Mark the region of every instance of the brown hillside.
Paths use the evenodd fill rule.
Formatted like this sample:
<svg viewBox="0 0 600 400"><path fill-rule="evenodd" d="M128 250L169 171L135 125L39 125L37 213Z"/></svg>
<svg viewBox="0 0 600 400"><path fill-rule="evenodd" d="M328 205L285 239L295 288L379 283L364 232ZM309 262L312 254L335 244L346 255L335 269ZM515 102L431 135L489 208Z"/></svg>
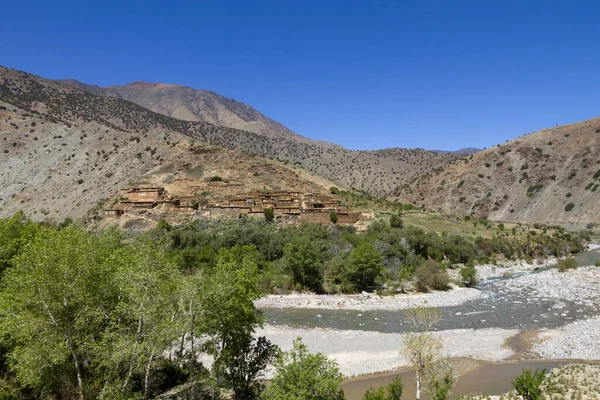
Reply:
<svg viewBox="0 0 600 400"><path fill-rule="evenodd" d="M494 220L559 223L582 227L589 223L600 223L600 117L583 122L541 130L469 156L465 156L442 168L430 172L398 188L393 197L398 200L415 202L445 213L484 216Z"/></svg>
<svg viewBox="0 0 600 400"><path fill-rule="evenodd" d="M155 130L166 130L187 136L186 140L193 139L267 158L285 160L309 170L342 186L355 188L379 196L385 196L395 188L411 180L418 175L456 159L457 155L440 155L420 149L391 149L376 151L352 151L336 146L324 145L318 142L306 143L280 138L271 138L251 132L218 126L202 121L183 121L153 112L134 103L113 97L97 96L66 85L14 70L0 68L0 100L18 107L26 112L41 115L48 121L76 129L83 123L96 123L127 134L143 134ZM144 137L141 143L145 146Z"/></svg>

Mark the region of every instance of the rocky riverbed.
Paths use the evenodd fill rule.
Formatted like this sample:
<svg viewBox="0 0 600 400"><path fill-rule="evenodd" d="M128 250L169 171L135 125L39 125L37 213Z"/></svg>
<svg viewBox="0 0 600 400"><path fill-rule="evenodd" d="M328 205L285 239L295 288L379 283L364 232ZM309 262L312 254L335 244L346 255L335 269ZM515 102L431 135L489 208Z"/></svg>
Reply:
<svg viewBox="0 0 600 400"><path fill-rule="evenodd" d="M483 295L478 289L454 287L454 290L427 293L409 294L400 294L393 296L381 296L371 293L364 293L356 295L319 295L307 293L295 293L287 295L269 295L256 301L255 305L260 308L290 308L342 310L359 310L363 311L374 310L401 310L420 306L437 307L442 307L458 305L471 300L480 299Z"/></svg>
<svg viewBox="0 0 600 400"><path fill-rule="evenodd" d="M257 332L257 336L265 336L284 350L291 349L293 340L300 336L311 352L320 352L327 355L339 363L341 372L347 376L351 376L386 371L409 365L400 354L405 334L389 334L377 332L340 330L304 329L297 329L278 326L267 326ZM505 345L506 340L519 332L515 330L491 329L472 330L468 329L435 332L443 341L445 354L450 357L470 357L484 360L499 361L510 357L515 353Z"/></svg>
<svg viewBox="0 0 600 400"><path fill-rule="evenodd" d="M559 359L589 359L600 360L600 316L586 320L573 322L559 329L543 331L538 334L540 343L534 345L532 349L544 358Z"/></svg>

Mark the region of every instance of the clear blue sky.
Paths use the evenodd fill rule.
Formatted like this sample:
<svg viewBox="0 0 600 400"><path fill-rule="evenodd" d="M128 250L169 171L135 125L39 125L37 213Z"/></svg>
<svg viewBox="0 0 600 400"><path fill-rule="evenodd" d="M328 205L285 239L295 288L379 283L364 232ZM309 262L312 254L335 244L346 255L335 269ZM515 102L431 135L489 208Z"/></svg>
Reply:
<svg viewBox="0 0 600 400"><path fill-rule="evenodd" d="M485 147L544 127L579 121L600 115L600 2L592 0L468 0L259 0L141 1L127 0L29 1L4 1L0 10L0 64L51 78L72 78L102 86L128 83L137 80L177 83L216 92L251 105L300 134L319 140L333 141L353 149L396 147L419 147L433 149L455 149L463 147Z"/></svg>

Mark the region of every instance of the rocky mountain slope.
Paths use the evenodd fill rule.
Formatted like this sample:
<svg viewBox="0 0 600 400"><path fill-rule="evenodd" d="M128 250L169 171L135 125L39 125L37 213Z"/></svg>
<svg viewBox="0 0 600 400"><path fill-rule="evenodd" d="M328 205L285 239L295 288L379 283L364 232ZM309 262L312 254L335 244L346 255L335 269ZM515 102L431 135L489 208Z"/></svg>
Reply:
<svg viewBox="0 0 600 400"><path fill-rule="evenodd" d="M493 220L553 223L565 223L580 227L593 223L600 223L600 131L600 117L578 123L541 130L469 156L464 156L444 167L433 170L419 177L409 184L404 184L395 192L393 198L424 205L428 208L451 214L471 214L478 217L485 216Z"/></svg>
<svg viewBox="0 0 600 400"><path fill-rule="evenodd" d="M59 82L98 96L110 96L130 101L152 111L184 121L204 121L215 125L247 131L271 138L278 138L296 141L302 143L313 143L310 139L300 136L279 123L268 118L250 106L210 91L200 90L180 85L137 81L127 85L119 86L101 87L87 84L71 79L67 79Z"/></svg>
<svg viewBox="0 0 600 400"><path fill-rule="evenodd" d="M12 70L0 70L0 216L7 216L21 209L38 221L49 218L59 221L66 217L80 218L94 208L110 207L111 201L116 199L119 188L141 183L163 186L173 195L184 195L207 190L212 195L227 195L255 189L276 190L286 188L307 192L327 192L333 183L297 166L263 158L199 141L173 128L164 117L122 100L97 98L74 89ZM220 176L223 181L211 182L213 176Z"/></svg>
<svg viewBox="0 0 600 400"><path fill-rule="evenodd" d="M105 127L117 141L140 136L140 146L154 148L160 144L165 149L161 155L164 160L171 159L170 150L173 143L194 140L243 152L247 155L280 160L302 167L343 187L359 189L376 196L385 196L398 186L431 169L444 165L458 156L452 155L440 155L420 149L391 149L376 151L352 151L336 146L327 146L317 142L306 143L282 138L274 138L246 131L214 125L203 121L184 121L153 112L131 102L115 97L97 96L60 83L10 69L0 68L0 101L32 115L68 129L83 130L86 124L98 124L98 129ZM29 128L29 123L24 122L12 131L5 125L2 129L7 129L24 140ZM12 158L10 143L5 140L2 144L3 158ZM77 156L81 143L65 143ZM146 143L153 131L156 143ZM11 125L7 116L3 123ZM169 138L168 132L178 139ZM33 158L32 162L42 162ZM125 176L129 171L123 171Z"/></svg>

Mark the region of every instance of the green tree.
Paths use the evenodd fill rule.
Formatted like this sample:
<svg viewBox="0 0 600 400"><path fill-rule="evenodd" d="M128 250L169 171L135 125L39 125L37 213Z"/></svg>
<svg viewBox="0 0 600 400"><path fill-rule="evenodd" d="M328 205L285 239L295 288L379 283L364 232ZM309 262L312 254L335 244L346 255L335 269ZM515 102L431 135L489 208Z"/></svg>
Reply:
<svg viewBox="0 0 600 400"><path fill-rule="evenodd" d="M276 363L276 373L271 384L262 394L261 398L265 400L341 400L345 398L344 393L340 386L344 376L339 372L337 364L321 353L310 354L306 346L302 342L300 337L294 341L292 350L281 355Z"/></svg>
<svg viewBox="0 0 600 400"><path fill-rule="evenodd" d="M39 233L24 252L14 260L14 266L6 271L0 296L0 336L9 341L11 346L8 356L9 363L21 384L32 388L42 396L52 393L59 396L83 399L94 390L94 367L97 363L99 340L105 327L110 324L110 317L116 305L117 296L112 285L115 267L111 255L119 245L119 237L110 231L98 236L90 235L77 228L71 226L58 231L48 229Z"/></svg>
<svg viewBox="0 0 600 400"><path fill-rule="evenodd" d="M349 257L350 269L350 278L359 290L365 290L370 286L375 285L375 279L379 277L383 269L382 260L382 255L375 248L371 242L362 242L352 250Z"/></svg>
<svg viewBox="0 0 600 400"><path fill-rule="evenodd" d="M397 376L389 385L385 387L381 387L376 390L371 388L364 394L363 400L400 400L402 395L403 387L402 381L401 377Z"/></svg>
<svg viewBox="0 0 600 400"><path fill-rule="evenodd" d="M335 195L339 195L340 193L340 192L339 188L338 188L334 186L330 187L330 193Z"/></svg>
<svg viewBox="0 0 600 400"><path fill-rule="evenodd" d="M115 285L118 292L118 304L111 315L113 320L104 336L104 347L100 350L110 356L102 359L102 365L106 374L111 377L107 379L105 391L119 388L121 392L126 393L133 390L132 377L140 375L143 394L147 398L151 393L151 378L153 373L162 362L162 354L179 335L178 323L180 323L177 304L177 291L182 279L176 264L168 257L165 243L152 241L150 237L144 237L129 246L124 246L118 253L113 254L112 261L118 266L115 276Z"/></svg>
<svg viewBox="0 0 600 400"><path fill-rule="evenodd" d="M338 215L334 210L330 211L330 221L332 224L336 224L338 221Z"/></svg>
<svg viewBox="0 0 600 400"><path fill-rule="evenodd" d="M436 308L417 307L417 308L405 310L404 317L409 326L409 331L405 334L404 345L401 352L415 370L416 400L420 399L422 387L432 397L441 400L447 399L454 384L454 379L451 366L447 358L441 355L443 348L441 339L433 335L431 331L438 324L442 313Z"/></svg>
<svg viewBox="0 0 600 400"><path fill-rule="evenodd" d="M470 287L475 287L478 283L477 275L477 271L472 261L469 261L460 271L461 280L465 286Z"/></svg>
<svg viewBox="0 0 600 400"><path fill-rule="evenodd" d="M28 219L22 211L18 211L9 218L0 219L0 279L4 270L10 266L12 259L19 255L43 228L39 224L35 223Z"/></svg>
<svg viewBox="0 0 600 400"><path fill-rule="evenodd" d="M319 242L312 240L309 236L297 236L284 247L284 254L283 261L286 266L292 273L295 282L306 288L316 291L321 291L323 275L323 253Z"/></svg>
<svg viewBox="0 0 600 400"><path fill-rule="evenodd" d="M264 216L266 221L270 222L274 220L274 210L271 208L265 208L264 211Z"/></svg>
<svg viewBox="0 0 600 400"><path fill-rule="evenodd" d="M403 221L400 215L398 214L392 214L390 218L390 226L393 228L402 229L404 225Z"/></svg>
<svg viewBox="0 0 600 400"><path fill-rule="evenodd" d="M254 307L254 301L260 297L258 286L257 252L255 246L235 246L231 250L220 249L215 269L202 280L202 332L208 336L207 350L215 357L214 371L218 378L224 379L233 390L236 399L243 399L257 388L251 383L258 375L259 367L268 364L272 350L269 343L262 341L253 346L253 335L256 327L262 324L263 318L261 312Z"/></svg>

